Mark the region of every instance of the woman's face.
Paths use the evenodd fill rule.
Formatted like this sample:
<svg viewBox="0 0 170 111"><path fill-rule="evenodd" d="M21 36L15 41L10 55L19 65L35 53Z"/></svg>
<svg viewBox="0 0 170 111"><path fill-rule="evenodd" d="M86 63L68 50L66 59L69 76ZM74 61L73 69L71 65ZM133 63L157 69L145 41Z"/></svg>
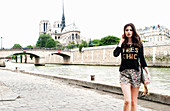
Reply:
<svg viewBox="0 0 170 111"><path fill-rule="evenodd" d="M133 32L132 27L131 26L127 26L125 30L125 33L126 37L130 38L131 36L132 38Z"/></svg>

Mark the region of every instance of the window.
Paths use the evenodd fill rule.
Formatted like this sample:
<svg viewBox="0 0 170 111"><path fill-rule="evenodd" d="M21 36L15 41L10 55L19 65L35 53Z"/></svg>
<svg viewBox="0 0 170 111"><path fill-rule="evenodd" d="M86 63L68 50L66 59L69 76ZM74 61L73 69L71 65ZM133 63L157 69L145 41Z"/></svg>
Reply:
<svg viewBox="0 0 170 111"><path fill-rule="evenodd" d="M157 37L158 42L159 41L159 37Z"/></svg>
<svg viewBox="0 0 170 111"><path fill-rule="evenodd" d="M45 22L44 24L44 33L45 31Z"/></svg>
<svg viewBox="0 0 170 111"><path fill-rule="evenodd" d="M59 25L58 23L58 27L59 29Z"/></svg>
<svg viewBox="0 0 170 111"><path fill-rule="evenodd" d="M72 34L72 40L74 40L74 34Z"/></svg>
<svg viewBox="0 0 170 111"><path fill-rule="evenodd" d="M46 29L45 29L47 32L47 22L46 25Z"/></svg>
<svg viewBox="0 0 170 111"><path fill-rule="evenodd" d="M57 38L60 39L60 36Z"/></svg>
<svg viewBox="0 0 170 111"><path fill-rule="evenodd" d="M78 34L76 34L76 39L78 39Z"/></svg>
<svg viewBox="0 0 170 111"><path fill-rule="evenodd" d="M55 33L57 33L57 30L55 30Z"/></svg>
<svg viewBox="0 0 170 111"><path fill-rule="evenodd" d="M162 35L160 38L160 41L162 41Z"/></svg>
<svg viewBox="0 0 170 111"><path fill-rule="evenodd" d="M57 39L56 35L55 38L56 39Z"/></svg>

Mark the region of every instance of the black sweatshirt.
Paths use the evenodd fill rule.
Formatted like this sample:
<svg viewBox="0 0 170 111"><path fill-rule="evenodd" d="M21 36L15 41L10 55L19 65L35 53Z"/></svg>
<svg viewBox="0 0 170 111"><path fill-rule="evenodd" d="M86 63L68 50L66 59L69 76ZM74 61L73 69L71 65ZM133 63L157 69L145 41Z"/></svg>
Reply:
<svg viewBox="0 0 170 111"><path fill-rule="evenodd" d="M131 47L129 44L127 48L120 47L116 47L116 48L113 53L114 56L117 57L118 57L121 52L121 64L119 70L120 71L122 71L126 69L137 69L135 70L139 71L139 60L140 58L140 63L142 68L147 67L147 65L144 57L143 46L142 47L138 47L133 45Z"/></svg>

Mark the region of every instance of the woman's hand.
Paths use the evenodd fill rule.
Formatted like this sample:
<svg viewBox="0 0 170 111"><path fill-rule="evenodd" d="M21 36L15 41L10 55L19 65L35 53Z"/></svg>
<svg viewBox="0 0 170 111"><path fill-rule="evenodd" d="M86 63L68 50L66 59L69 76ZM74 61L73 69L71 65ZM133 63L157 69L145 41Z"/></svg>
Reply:
<svg viewBox="0 0 170 111"><path fill-rule="evenodd" d="M146 80L146 84L150 84L151 76L150 78L150 73L147 67L144 68L144 69L147 74Z"/></svg>
<svg viewBox="0 0 170 111"><path fill-rule="evenodd" d="M124 34L122 34L122 37L119 41L119 45L121 46L125 39L124 38Z"/></svg>
<svg viewBox="0 0 170 111"><path fill-rule="evenodd" d="M148 73L147 76L146 80L146 84L150 84L150 73Z"/></svg>

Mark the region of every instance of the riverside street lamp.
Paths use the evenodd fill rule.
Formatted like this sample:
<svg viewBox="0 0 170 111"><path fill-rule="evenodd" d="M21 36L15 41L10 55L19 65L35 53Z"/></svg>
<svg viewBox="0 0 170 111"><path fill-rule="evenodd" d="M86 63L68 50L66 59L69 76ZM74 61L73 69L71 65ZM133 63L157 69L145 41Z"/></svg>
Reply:
<svg viewBox="0 0 170 111"><path fill-rule="evenodd" d="M2 48L2 38L4 37L1 37L1 50Z"/></svg>
<svg viewBox="0 0 170 111"><path fill-rule="evenodd" d="M42 38L40 38L40 49L42 46Z"/></svg>

